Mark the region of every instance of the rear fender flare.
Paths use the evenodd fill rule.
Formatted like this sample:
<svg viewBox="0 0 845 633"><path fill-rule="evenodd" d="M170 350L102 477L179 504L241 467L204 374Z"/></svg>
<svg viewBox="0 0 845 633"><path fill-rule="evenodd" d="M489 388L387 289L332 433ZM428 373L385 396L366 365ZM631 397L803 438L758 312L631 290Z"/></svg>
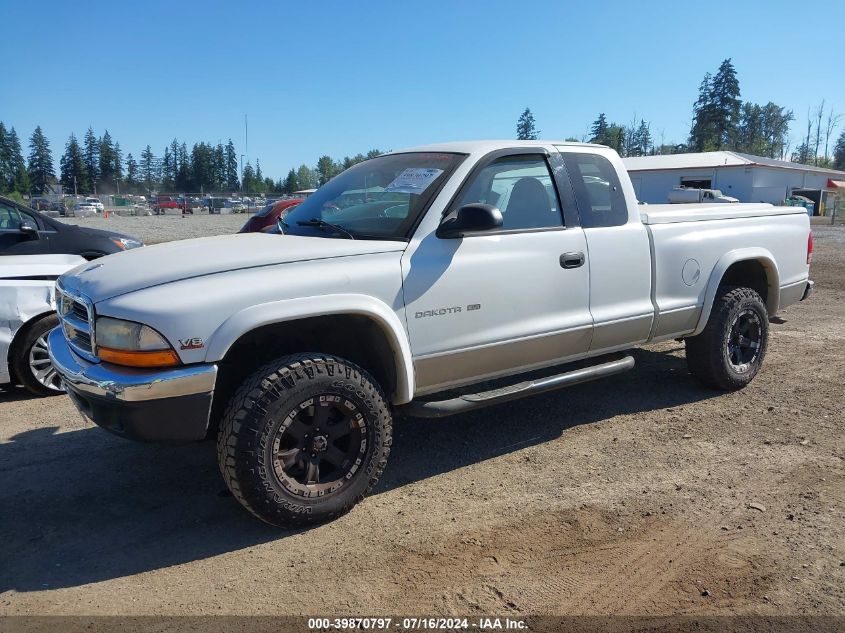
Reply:
<svg viewBox="0 0 845 633"><path fill-rule="evenodd" d="M700 334L706 326L721 282L728 269L734 264L745 261L758 261L766 272L768 290L766 304L768 315L772 316L776 314L779 307L780 293L778 268L772 253L766 249L755 247L733 250L725 254L718 260L711 273L705 295L702 312L695 330L690 336L694 336Z"/></svg>

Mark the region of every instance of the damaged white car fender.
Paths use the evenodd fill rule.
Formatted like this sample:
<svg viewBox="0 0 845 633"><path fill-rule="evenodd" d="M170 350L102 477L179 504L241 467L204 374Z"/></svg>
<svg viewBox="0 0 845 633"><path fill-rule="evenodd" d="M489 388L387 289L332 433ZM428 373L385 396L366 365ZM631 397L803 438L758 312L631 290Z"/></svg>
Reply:
<svg viewBox="0 0 845 633"><path fill-rule="evenodd" d="M45 255L7 256L0 257L0 384L7 384L11 379L9 364L9 351L18 333L28 323L55 310L54 284L57 278L65 272L87 262L83 257L75 255Z"/></svg>

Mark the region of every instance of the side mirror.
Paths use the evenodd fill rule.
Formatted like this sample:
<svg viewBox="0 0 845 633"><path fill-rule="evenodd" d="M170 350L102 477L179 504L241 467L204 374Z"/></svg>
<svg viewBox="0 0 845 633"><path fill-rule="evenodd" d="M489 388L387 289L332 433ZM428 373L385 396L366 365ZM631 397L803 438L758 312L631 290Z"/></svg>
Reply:
<svg viewBox="0 0 845 633"><path fill-rule="evenodd" d="M447 239L460 238L470 234L481 233L498 229L502 227L503 219L501 212L498 208L492 205L477 203L473 203L462 206L453 217L443 221L438 228L436 234L440 238Z"/></svg>
<svg viewBox="0 0 845 633"><path fill-rule="evenodd" d="M37 227L28 221L22 221L19 226L19 231L23 234L27 236L31 239L39 239Z"/></svg>

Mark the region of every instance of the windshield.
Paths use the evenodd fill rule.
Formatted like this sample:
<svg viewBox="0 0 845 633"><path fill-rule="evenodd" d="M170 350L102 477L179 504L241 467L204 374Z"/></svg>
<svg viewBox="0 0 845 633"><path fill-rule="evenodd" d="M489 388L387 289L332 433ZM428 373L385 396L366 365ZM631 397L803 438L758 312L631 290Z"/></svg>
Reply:
<svg viewBox="0 0 845 633"><path fill-rule="evenodd" d="M403 240L407 238L419 215L454 168L464 157L458 154L417 152L381 156L358 164L345 171L321 187L284 217L283 233L290 234L339 238Z"/></svg>

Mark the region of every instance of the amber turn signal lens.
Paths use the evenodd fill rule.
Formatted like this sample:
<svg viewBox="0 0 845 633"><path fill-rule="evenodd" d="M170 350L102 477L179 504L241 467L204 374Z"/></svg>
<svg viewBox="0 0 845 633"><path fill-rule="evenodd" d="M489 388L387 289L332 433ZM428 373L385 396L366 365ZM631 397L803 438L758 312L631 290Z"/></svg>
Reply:
<svg viewBox="0 0 845 633"><path fill-rule="evenodd" d="M103 361L125 366L150 368L165 367L172 367L180 364L179 356L172 349L151 351L132 351L120 350L104 347L97 347L97 356Z"/></svg>

